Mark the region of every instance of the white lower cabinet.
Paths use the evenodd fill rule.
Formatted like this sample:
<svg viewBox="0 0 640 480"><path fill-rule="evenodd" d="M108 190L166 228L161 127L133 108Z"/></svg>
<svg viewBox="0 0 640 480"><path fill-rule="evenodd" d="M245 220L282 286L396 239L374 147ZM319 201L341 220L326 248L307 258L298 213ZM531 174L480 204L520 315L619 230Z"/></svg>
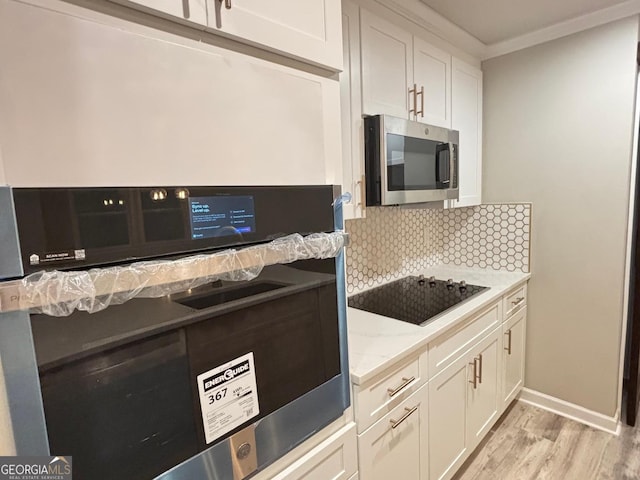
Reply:
<svg viewBox="0 0 640 480"><path fill-rule="evenodd" d="M429 458L430 480L437 480L450 477L462 463L467 449L467 431L466 427L467 409L467 392L469 388L470 371L467 356L463 356L429 381L429 392L430 396L429 409L431 420L429 427Z"/></svg>
<svg viewBox="0 0 640 480"><path fill-rule="evenodd" d="M342 429L331 436L277 475L271 480L351 480L357 477L357 445L355 423Z"/></svg>
<svg viewBox="0 0 640 480"><path fill-rule="evenodd" d="M523 386L524 382L525 347L526 333L526 318L527 310L526 307L506 321L503 325L503 349L502 353L503 357L503 375L502 401L505 407L515 398Z"/></svg>
<svg viewBox="0 0 640 480"><path fill-rule="evenodd" d="M424 385L366 431L358 436L359 475L362 480L388 480L392 479L413 480L427 480L429 476L428 465L428 387Z"/></svg>
<svg viewBox="0 0 640 480"><path fill-rule="evenodd" d="M429 383L430 396L429 411L430 418L429 433L429 451L430 479L435 480L451 478L480 440L489 430L499 415L499 384L501 378L499 364L500 329L498 328L478 343L474 347L435 377Z"/></svg>
<svg viewBox="0 0 640 480"><path fill-rule="evenodd" d="M472 357L469 365L472 371L472 381L468 386L467 403L468 414L467 419L467 435L469 449L473 450L488 432L499 416L501 403L499 395L502 376L500 366L501 362L500 347L501 329L498 328L475 347L472 352ZM475 382L473 378L475 373Z"/></svg>

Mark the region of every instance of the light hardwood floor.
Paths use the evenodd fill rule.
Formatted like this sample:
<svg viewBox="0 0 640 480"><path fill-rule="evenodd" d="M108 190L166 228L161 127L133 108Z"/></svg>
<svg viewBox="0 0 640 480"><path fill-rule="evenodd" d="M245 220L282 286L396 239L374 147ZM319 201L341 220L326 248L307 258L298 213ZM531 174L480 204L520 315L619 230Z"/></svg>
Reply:
<svg viewBox="0 0 640 480"><path fill-rule="evenodd" d="M633 428L623 425L620 436L615 436L520 402L515 402L507 411L453 479L456 480L640 480L640 427Z"/></svg>

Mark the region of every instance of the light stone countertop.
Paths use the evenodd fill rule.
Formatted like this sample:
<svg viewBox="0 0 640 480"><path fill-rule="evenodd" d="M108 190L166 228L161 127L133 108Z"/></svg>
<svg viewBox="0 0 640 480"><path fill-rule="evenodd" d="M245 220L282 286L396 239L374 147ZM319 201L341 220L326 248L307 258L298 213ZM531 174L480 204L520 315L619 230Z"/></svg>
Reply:
<svg viewBox="0 0 640 480"><path fill-rule="evenodd" d="M531 273L496 271L444 265L438 265L412 275L424 274L427 278L432 275L441 281L451 278L455 281L465 280L467 283L490 287L462 304L439 316L424 326L417 325L348 307L347 312L349 360L351 381L359 385L367 381L403 358L424 347L433 339L481 310L499 298L509 290L530 278Z"/></svg>

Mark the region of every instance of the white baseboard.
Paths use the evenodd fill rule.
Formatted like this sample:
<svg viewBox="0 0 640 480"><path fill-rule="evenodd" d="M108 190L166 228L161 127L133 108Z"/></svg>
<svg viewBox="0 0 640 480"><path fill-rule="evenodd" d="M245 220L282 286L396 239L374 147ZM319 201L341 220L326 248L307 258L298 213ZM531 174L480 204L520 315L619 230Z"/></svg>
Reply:
<svg viewBox="0 0 640 480"><path fill-rule="evenodd" d="M617 417L610 417L569 402L565 401L531 389L523 388L519 395L518 399L523 402L595 428L618 436L622 428Z"/></svg>

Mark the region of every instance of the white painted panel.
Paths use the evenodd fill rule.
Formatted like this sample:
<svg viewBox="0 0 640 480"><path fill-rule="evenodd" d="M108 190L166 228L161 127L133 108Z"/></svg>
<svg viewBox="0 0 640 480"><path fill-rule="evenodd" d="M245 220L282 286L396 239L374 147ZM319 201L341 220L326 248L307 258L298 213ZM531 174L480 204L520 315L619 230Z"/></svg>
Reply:
<svg viewBox="0 0 640 480"><path fill-rule="evenodd" d="M362 85L363 105L363 113L371 115L380 114L386 114L404 118L409 118L409 109L413 107L413 99L410 107L408 90L413 84L412 35L398 27L372 14L361 8Z"/></svg>
<svg viewBox="0 0 640 480"><path fill-rule="evenodd" d="M298 0L231 0L231 9L226 9L219 0L208 0L209 29L215 32L228 35L275 50L287 53L336 70L342 70L342 41L340 0L307 0L302 2Z"/></svg>
<svg viewBox="0 0 640 480"><path fill-rule="evenodd" d="M481 342L471 353L471 361L476 358L479 377L474 388L473 384L468 384L467 410L468 414L467 421L468 432L467 436L469 449L472 450L488 432L491 427L498 417L500 402L498 383L502 376L502 372L499 368L499 348L502 344L501 339L502 329L498 328L486 339Z"/></svg>
<svg viewBox="0 0 640 480"><path fill-rule="evenodd" d="M526 336L526 307L509 320L503 326L503 370L504 374L503 387L503 402L506 407L516 396L524 384L524 368ZM509 339L509 333L510 331L511 343L511 348L507 350Z"/></svg>
<svg viewBox="0 0 640 480"><path fill-rule="evenodd" d="M368 480L387 480L392 479L415 480L426 480L428 476L428 470L426 466L428 408L427 404L428 394L427 387L424 386L369 429L358 437L359 472L361 477ZM393 423L397 423L396 428L392 428Z"/></svg>
<svg viewBox="0 0 640 480"><path fill-rule="evenodd" d="M482 71L453 57L452 66L452 128L460 132L459 147L459 200L454 202L455 207L477 205L481 204L482 184L482 97L483 93L482 80Z"/></svg>
<svg viewBox="0 0 640 480"><path fill-rule="evenodd" d="M111 0L116 3L120 3L138 9L170 18L196 23L203 26L207 26L207 19L206 0Z"/></svg>
<svg viewBox="0 0 640 480"><path fill-rule="evenodd" d="M468 381L470 377L467 357L463 357L451 365L430 381L429 386L429 394L430 398L429 407L430 420L429 429L429 458L430 480L436 480L450 478L462 462L467 451L466 429L467 415L467 391Z"/></svg>
<svg viewBox="0 0 640 480"><path fill-rule="evenodd" d="M414 81L417 85L418 90L424 87L424 101L420 99L419 104L424 108L424 115L417 115L417 121L446 128L451 128L451 55L431 45L418 37L414 37Z"/></svg>
<svg viewBox="0 0 640 480"><path fill-rule="evenodd" d="M4 65L0 83L0 135L7 182L15 186L194 184L301 184L324 183L328 170L326 156L339 165L339 145L328 138L339 137L338 82L195 42L192 48L152 37L131 33L123 29L7 0L0 0L0 64ZM332 118L335 130L328 133ZM335 116L327 115L330 107Z"/></svg>

